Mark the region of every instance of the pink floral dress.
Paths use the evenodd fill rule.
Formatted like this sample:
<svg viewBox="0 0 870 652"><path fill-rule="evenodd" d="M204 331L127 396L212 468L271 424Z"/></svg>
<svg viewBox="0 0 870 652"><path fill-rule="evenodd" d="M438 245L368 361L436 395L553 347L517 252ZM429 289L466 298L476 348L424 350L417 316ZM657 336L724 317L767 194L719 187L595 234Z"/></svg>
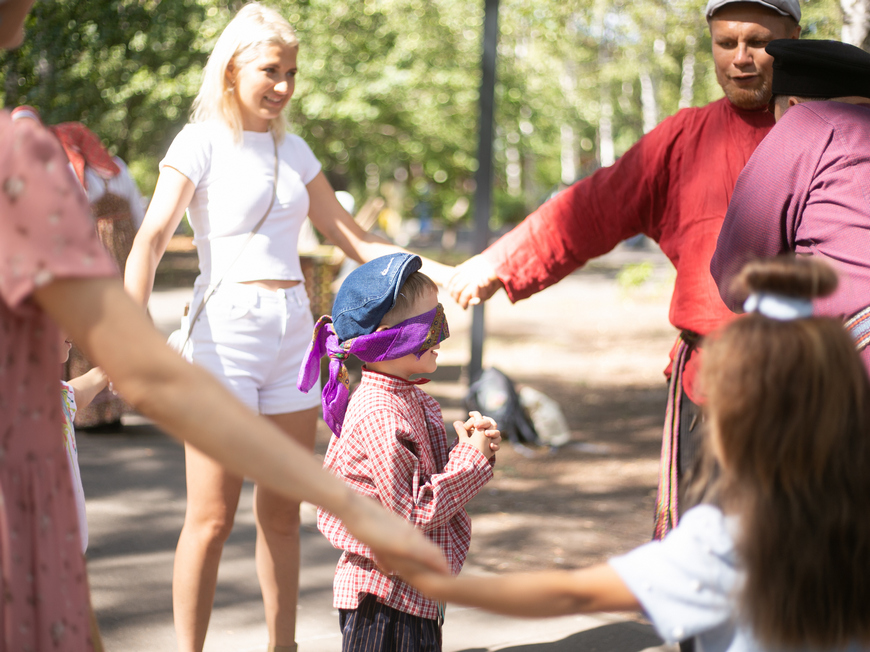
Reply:
<svg viewBox="0 0 870 652"><path fill-rule="evenodd" d="M56 279L113 275L117 270L99 243L85 198L68 167L60 145L50 133L28 119L13 124L8 113L0 111L0 597L0 652L59 650L74 652L92 650L89 628L86 577L79 536L74 495L62 434L63 417L59 398L58 329L30 297L35 289Z"/></svg>

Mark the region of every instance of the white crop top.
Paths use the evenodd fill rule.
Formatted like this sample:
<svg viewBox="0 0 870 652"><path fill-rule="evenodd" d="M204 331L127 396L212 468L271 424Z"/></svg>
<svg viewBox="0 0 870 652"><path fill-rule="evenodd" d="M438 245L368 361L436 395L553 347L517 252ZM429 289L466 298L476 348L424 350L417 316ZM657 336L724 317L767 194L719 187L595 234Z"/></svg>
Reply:
<svg viewBox="0 0 870 652"><path fill-rule="evenodd" d="M240 258L234 262L250 232L264 214L271 199L274 180L274 153L271 133L244 131L242 143L235 143L230 129L218 122L189 124L177 135L160 165L174 168L192 181L196 188L189 206L189 213L199 260L200 274L195 284L199 286L217 282L225 272L224 280L230 282L261 280L303 280L297 246L301 226L308 213L309 198L306 186L320 172L321 166L308 145L299 136L287 134L278 147L279 166L277 196L269 215L254 238L247 243Z"/></svg>

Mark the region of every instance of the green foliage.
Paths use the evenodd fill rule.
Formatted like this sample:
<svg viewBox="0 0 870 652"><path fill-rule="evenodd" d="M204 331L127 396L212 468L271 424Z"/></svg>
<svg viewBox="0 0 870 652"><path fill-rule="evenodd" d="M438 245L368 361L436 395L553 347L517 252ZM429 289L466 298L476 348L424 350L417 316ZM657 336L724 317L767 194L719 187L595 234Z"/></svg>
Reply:
<svg viewBox="0 0 870 652"><path fill-rule="evenodd" d="M4 106L30 104L38 108L47 124L79 119L99 134L115 153L130 161L134 171L143 171L143 163L156 172L156 165L175 133L185 121L209 44L204 37L208 29L205 4L194 0L112 0L101 2L82 0L51 0L35 4L26 24L25 44L18 50L0 55L0 64L4 72Z"/></svg>
<svg viewBox="0 0 870 652"><path fill-rule="evenodd" d="M481 8L474 3L462 3L451 0L314 0L282 4L300 38L297 98L291 105L290 120L314 150L335 187L350 190L358 199L378 190L382 182L396 178L405 185L403 212L409 215L415 203L426 197L435 216L447 215L460 195L468 195L476 167L475 144Z"/></svg>
<svg viewBox="0 0 870 652"><path fill-rule="evenodd" d="M452 222L471 218L477 162L478 105L483 7L482 0L266 0L286 15L300 35L296 94L288 112L293 128L311 145L335 187L351 191L359 203L389 183L395 205L407 216L424 199L434 217ZM618 156L642 135L641 74L651 80L660 120L678 110L685 57L695 55L692 105L702 105L722 95L714 75L702 0L501 0L496 99L494 225L520 220L560 183L563 127L572 129L578 176L595 169L599 121L604 105L611 104L614 142ZM44 0L34 4L23 48L0 56L5 107L25 103L38 107L47 123L81 119L129 164L144 191L149 192L156 178L157 164L175 134L186 121L210 47L241 2L207 0ZM837 38L842 20L837 0L803 0L805 34L814 38ZM509 187L508 168L519 169L519 186Z"/></svg>
<svg viewBox="0 0 870 652"><path fill-rule="evenodd" d="M653 265L648 261L643 261L645 262L625 264L618 273L616 279L619 286L624 290L629 290L641 286L652 276L653 270Z"/></svg>

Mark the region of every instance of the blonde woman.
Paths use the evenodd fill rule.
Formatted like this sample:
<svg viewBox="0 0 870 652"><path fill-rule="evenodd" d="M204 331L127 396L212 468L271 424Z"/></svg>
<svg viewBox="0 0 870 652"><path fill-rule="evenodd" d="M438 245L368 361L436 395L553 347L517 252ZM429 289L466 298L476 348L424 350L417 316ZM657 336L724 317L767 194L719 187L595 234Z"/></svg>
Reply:
<svg viewBox="0 0 870 652"><path fill-rule="evenodd" d="M354 527L356 536L374 548L387 566L409 557L447 572L437 548L406 522L359 495L324 470L310 454L269 421L250 412L210 375L176 356L123 289L113 262L98 240L87 201L67 167L67 158L54 136L33 121L13 122L8 112L0 111L0 167L5 181L0 188L0 425L0 495L6 508L0 509L0 571L4 598L0 603L0 650L58 650L84 652L100 649L98 632L90 629L88 614L89 594L70 470L61 430L62 414L58 391L58 326L77 342L87 357L104 369L127 400L173 435L212 455L237 475L251 475L277 495L319 504ZM34 0L0 1L0 49L14 48L23 41L23 22Z"/></svg>
<svg viewBox="0 0 870 652"><path fill-rule="evenodd" d="M205 298L210 297L192 327L188 357L217 376L248 407L266 416L290 437L312 451L318 412L319 390L304 394L296 389L297 375L313 326L296 248L300 226L307 214L316 228L351 258L362 262L400 249L361 230L340 205L314 154L302 139L287 132L283 111L293 94L299 44L292 28L276 11L255 2L244 6L222 32L208 61L190 122L177 136L161 164L156 189L126 266L125 287L144 307L151 292L156 267L185 211L189 210L200 269L189 314L196 315ZM186 652L202 650L213 601L222 547L231 530L243 479L188 445L186 452L188 506L176 553L173 582L174 619L180 649ZM294 650L299 564L299 504L258 485L254 498L257 528L256 561L272 650ZM427 268L434 279L445 280L450 269L430 262ZM262 218L262 225L253 237L249 235Z"/></svg>

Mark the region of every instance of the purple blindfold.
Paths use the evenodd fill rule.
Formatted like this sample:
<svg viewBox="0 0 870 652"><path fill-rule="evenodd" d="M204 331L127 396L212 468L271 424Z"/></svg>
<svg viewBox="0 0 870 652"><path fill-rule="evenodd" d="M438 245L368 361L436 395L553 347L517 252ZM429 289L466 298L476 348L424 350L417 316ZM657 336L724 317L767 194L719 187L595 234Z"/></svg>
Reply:
<svg viewBox="0 0 870 652"><path fill-rule="evenodd" d="M321 356L329 355L329 379L322 391L322 403L324 420L335 435L340 436L349 398L349 377L344 361L351 353L364 362L377 362L396 359L412 353L419 359L424 352L449 337L449 330L441 303L429 312L408 319L391 328L339 342L330 316L322 316L315 325L312 339L302 364L296 386L306 394L319 378Z"/></svg>

